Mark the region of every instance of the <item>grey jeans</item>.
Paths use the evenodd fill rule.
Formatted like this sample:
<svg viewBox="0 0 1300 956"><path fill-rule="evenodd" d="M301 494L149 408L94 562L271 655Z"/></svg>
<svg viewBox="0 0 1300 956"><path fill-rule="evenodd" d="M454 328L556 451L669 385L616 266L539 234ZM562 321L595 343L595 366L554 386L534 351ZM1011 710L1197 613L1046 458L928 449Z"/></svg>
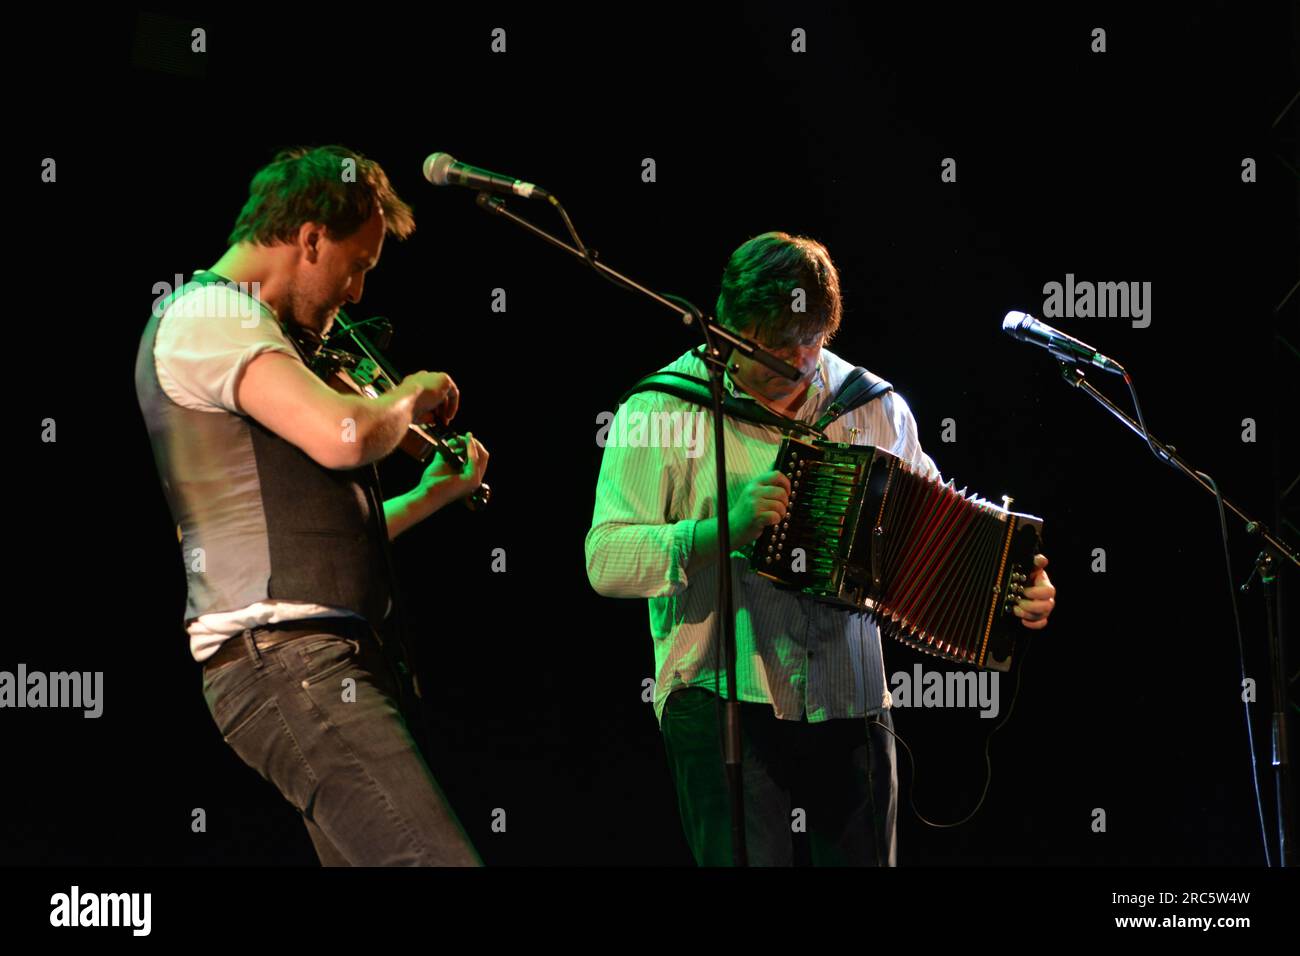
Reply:
<svg viewBox="0 0 1300 956"><path fill-rule="evenodd" d="M300 812L323 866L482 865L420 752L399 707L400 685L376 638L361 631L356 638L321 632L259 649L250 631L229 639L244 642L250 655L203 672L203 694L221 735L239 757L274 786Z"/></svg>

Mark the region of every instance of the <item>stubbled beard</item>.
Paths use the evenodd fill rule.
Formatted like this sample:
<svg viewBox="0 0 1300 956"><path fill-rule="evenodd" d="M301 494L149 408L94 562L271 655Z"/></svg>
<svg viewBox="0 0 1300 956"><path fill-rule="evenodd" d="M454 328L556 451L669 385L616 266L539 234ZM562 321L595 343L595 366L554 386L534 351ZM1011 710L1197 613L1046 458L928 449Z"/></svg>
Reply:
<svg viewBox="0 0 1300 956"><path fill-rule="evenodd" d="M285 310L281 317L283 322L307 329L318 338L322 338L332 324L329 313L332 309L322 306L308 308L295 291L291 290Z"/></svg>
<svg viewBox="0 0 1300 956"><path fill-rule="evenodd" d="M764 397L772 401L780 401L788 398L792 395L806 390L811 383L815 374L815 369L811 372L801 375L798 381L794 382L780 377L772 378L765 376L761 381L751 384L742 379L737 379L746 390ZM771 395L772 391L779 394Z"/></svg>

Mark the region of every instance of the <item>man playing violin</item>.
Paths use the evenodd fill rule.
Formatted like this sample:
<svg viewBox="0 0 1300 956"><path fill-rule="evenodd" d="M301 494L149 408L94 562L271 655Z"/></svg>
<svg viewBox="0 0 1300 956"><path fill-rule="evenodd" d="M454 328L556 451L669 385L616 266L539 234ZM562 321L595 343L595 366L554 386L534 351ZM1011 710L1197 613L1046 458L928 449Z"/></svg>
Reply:
<svg viewBox="0 0 1300 956"><path fill-rule="evenodd" d="M471 434L452 444L464 467L436 455L416 488L384 501L374 463L393 452L414 423L452 421L460 396L446 373L419 371L373 400L333 389L309 370L299 343L324 337L344 303L357 303L389 232L404 239L415 229L411 208L396 195L380 165L340 146L285 150L255 176L222 258L156 304L141 339L135 370L137 393L179 539L188 581L186 624L192 657L203 664L204 697L222 736L240 758L274 785L300 813L323 865L479 865L478 857L426 764L403 715L405 668L385 654L379 628L393 608L390 540L452 501L471 495L482 482L489 453Z"/></svg>

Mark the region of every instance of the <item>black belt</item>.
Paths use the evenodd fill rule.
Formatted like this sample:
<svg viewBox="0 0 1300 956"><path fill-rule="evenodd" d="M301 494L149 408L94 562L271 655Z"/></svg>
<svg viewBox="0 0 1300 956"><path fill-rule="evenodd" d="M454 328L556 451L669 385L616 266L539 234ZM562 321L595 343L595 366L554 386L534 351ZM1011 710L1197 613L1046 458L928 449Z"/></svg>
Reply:
<svg viewBox="0 0 1300 956"><path fill-rule="evenodd" d="M374 632L368 622L359 618L331 617L299 620L257 626L230 637L223 642L215 653L204 662L204 670L216 669L225 664L252 657L246 635L251 634L258 650L267 650L277 645L307 636L325 633L353 639L373 636Z"/></svg>

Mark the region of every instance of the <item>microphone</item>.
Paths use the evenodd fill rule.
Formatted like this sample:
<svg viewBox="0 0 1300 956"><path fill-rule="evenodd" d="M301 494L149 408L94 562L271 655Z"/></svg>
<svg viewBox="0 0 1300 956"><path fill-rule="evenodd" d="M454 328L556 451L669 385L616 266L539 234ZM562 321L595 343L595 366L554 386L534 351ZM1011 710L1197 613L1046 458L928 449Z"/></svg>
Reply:
<svg viewBox="0 0 1300 956"><path fill-rule="evenodd" d="M423 165L423 176L431 183L438 186L457 185L494 193L547 200L551 198L549 194L532 183L523 182L514 178L458 162L446 152L436 152L427 157Z"/></svg>
<svg viewBox="0 0 1300 956"><path fill-rule="evenodd" d="M1017 311L1007 312L1002 325L1003 331L1020 341L1045 348L1061 360L1072 363L1083 362L1115 374L1124 375L1125 371L1117 362L1103 355L1089 345L1037 320L1033 316Z"/></svg>

